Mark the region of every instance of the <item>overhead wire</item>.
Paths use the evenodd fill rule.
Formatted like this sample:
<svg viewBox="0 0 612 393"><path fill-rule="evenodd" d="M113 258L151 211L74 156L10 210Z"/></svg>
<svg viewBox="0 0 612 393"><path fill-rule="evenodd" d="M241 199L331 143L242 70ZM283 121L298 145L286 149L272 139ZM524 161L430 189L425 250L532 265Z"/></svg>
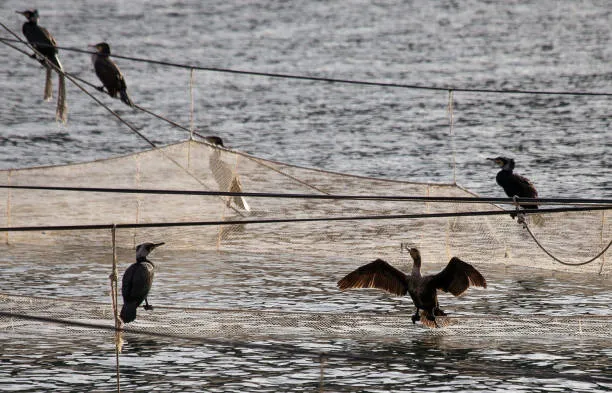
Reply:
<svg viewBox="0 0 612 393"><path fill-rule="evenodd" d="M612 207L612 199L568 198L524 198L470 197L415 196L395 195L379 195L321 194L289 193L259 192L205 191L195 190L154 189L134 188L77 187L59 186L42 186L10 185L0 184L0 189L12 189L79 192L135 194L175 195L196 196L236 196L260 198L316 199L325 200L346 200L418 202L464 203L489 204L495 203L506 204L514 204L519 203L523 205L535 204L540 205L598 205Z"/></svg>
<svg viewBox="0 0 612 393"><path fill-rule="evenodd" d="M118 229L149 228L172 227L205 226L239 225L254 224L293 223L347 221L382 220L422 219L429 218L466 217L483 216L514 215L515 211L496 210L492 211L476 211L408 214L378 215L344 216L337 216L302 218L280 218L258 219L224 220L202 221L160 222L138 223L96 224L72 225L15 226L7 227L0 227L0 232L9 231L13 232L34 231L92 230L110 229L114 226ZM521 211L522 214L546 214L568 212L611 210L609 206L595 206L591 207L568 207Z"/></svg>
<svg viewBox="0 0 612 393"><path fill-rule="evenodd" d="M182 170L200 184L205 187L204 183L188 169L184 167L177 161L175 159L168 155L153 142L143 134L134 126L125 120L118 114L105 104L90 93L77 82L77 79L90 86L98 90L96 86L91 83L63 71L53 64L50 65L59 73L64 75L76 86L98 104L115 116L119 121L125 125L153 148L160 152L166 158ZM39 55L42 56L32 45L22 39L7 26L0 22L0 26L2 27L16 38L16 40L25 45ZM24 54L29 56L26 52L9 43L3 42L8 46ZM243 215L240 211L234 207L229 207L239 215ZM165 117L164 120L168 121Z"/></svg>
<svg viewBox="0 0 612 393"><path fill-rule="evenodd" d="M346 84L409 89L479 93L510 94L562 95L595 96L612 96L612 93L604 92L580 91L573 92L569 91L524 90L522 89L499 89L471 88L455 86L445 86L445 87L387 82L382 82L312 76L283 73L277 73L245 70L188 64L122 55L113 54L112 57L133 61L185 69L226 73L277 78ZM89 54L94 54L91 51L70 47L57 46L57 48L63 50ZM5 42L9 42L14 40L0 37L0 41Z"/></svg>

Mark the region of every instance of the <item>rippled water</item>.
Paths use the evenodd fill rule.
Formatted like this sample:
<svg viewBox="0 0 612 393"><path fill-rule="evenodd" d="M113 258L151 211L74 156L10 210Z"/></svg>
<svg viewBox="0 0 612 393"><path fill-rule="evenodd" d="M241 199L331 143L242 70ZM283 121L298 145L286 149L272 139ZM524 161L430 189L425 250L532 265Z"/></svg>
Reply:
<svg viewBox="0 0 612 393"><path fill-rule="evenodd" d="M611 10L606 1L495 1L374 3L369 1L268 3L261 2L133 1L84 1L77 4L60 0L41 8L41 24L51 29L60 45L85 49L87 44L107 40L114 53L188 64L255 71L445 87L612 92L610 29ZM452 151L456 153L458 183L485 195L502 195L493 182L494 169L483 158L503 154L517 158L517 169L537 185L541 196L610 196L612 172L605 156L611 150L610 97L471 93L454 93L454 140L450 138L447 92L369 87L206 72L194 73L195 123L201 133L220 135L234 148L276 160L365 175L447 182L452 181ZM73 86L68 86L70 119L66 127L54 124L54 104L42 104L43 71L35 63L12 49L2 46L3 92L0 102L0 167L6 168L77 161L135 151L150 146ZM186 126L190 120L189 70L117 59L135 102ZM186 133L101 95L97 95L158 145L185 138ZM64 50L60 53L64 68L89 81L97 83L88 55ZM12 10L24 7L21 1L4 1L5 25L19 32L23 18Z"/></svg>
<svg viewBox="0 0 612 393"><path fill-rule="evenodd" d="M85 49L87 44L106 40L117 54L212 67L445 87L612 92L611 8L607 1L408 1L389 4L366 1L318 2L81 1L60 0L39 6L42 22L63 46ZM449 133L448 92L370 87L204 72L194 72L195 124L201 133L221 135L233 148L276 160L346 172L390 178L452 182L453 151L457 164L457 182L485 196L502 196L493 179L495 171L483 158L505 153L518 159L517 170L535 182L541 196L611 197L612 173L607 157L612 146L610 97L471 93L453 93L453 139ZM601 391L612 390L609 342L571 337L487 338L435 337L421 330L405 340L294 340L295 347L381 356L379 360L325 359L323 380L326 391ZM335 312L404 311L410 302L367 292L340 294L333 288L339 272L329 261L314 261L305 256L277 259L254 255L184 255L159 251L160 269L152 294L163 304L181 301L191 305ZM88 160L145 149L149 146L69 83L68 89L69 121L65 126L54 123L54 104L42 102L44 71L32 61L2 44L0 112L0 169ZM320 388L320 359L274 351L219 347L185 341L128 336L122 357L122 387L127 391L312 391ZM4 330L0 336L0 388L10 391L115 391L113 339L100 333L64 333L44 328L34 336ZM507 272L490 269L490 289L471 292L465 299L443 299L457 315L591 314L608 315L611 289L609 278L568 276L543 272ZM73 250L29 250L25 262L21 250L7 248L0 255L2 291L31 295L84 297L101 301L107 300L108 255L93 249L75 258ZM117 59L135 102L188 126L190 119L189 70ZM107 97L97 96L159 145L183 139L186 134ZM88 55L63 50L60 54L65 69L96 84ZM17 32L21 30L23 1L3 1L3 23ZM192 262L189 276L172 274L184 259ZM126 250L121 260L132 259Z"/></svg>
<svg viewBox="0 0 612 393"><path fill-rule="evenodd" d="M213 345L205 341L127 334L120 360L122 388L126 390L199 391L313 391L323 384L325 391L421 391L425 389L463 391L604 391L612 389L610 358L612 354L609 338L571 334L533 334L486 336L456 334L439 336L408 320L413 308L408 299L391 297L375 291L338 292L334 282L359 263L350 259L328 263L307 256L179 251L159 248L151 257L159 269L149 300L159 308L149 312L139 311L139 322L164 313L164 306L178 305L207 308L350 314L363 318L370 312L404 315L407 326L413 326L405 338L395 335L385 339L380 336L290 336L283 340L272 332L253 330L253 338L221 334L227 345ZM113 336L108 332L13 320L4 325L0 339L3 350L0 356L0 386L27 391L113 391L116 382ZM582 277L546 271L504 268L487 265L478 267L490 283L486 290L471 289L465 297L440 296L443 306L452 316L479 318L500 317L551 316L608 315L612 291L609 277L586 276ZM108 302L109 250L93 248L85 250L18 246L3 246L0 260L4 292L26 296L65 297L87 301ZM133 250L119 250L120 261L129 260ZM252 348L251 344L268 344L270 348ZM426 271L436 271L441 266L426 266Z"/></svg>

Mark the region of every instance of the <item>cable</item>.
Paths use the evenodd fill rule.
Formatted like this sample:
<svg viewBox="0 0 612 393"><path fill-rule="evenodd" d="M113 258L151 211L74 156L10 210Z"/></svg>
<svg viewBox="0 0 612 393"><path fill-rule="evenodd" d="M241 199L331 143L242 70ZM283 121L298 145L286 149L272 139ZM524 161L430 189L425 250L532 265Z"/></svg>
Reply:
<svg viewBox="0 0 612 393"><path fill-rule="evenodd" d="M378 215L335 217L301 218L293 218L283 219L279 218L265 219L213 221L162 222L146 223L104 224L72 225L40 226L28 226L0 227L0 232L47 231L80 230L90 230L111 229L115 224L117 229L149 228L199 226L236 225L259 224L286 223L321 222L346 221L381 220L415 219L436 218L461 217L507 215L515 214L514 211L496 210L494 211L458 212L391 215ZM577 207L542 209L534 211L524 211L523 214L541 214L567 212L608 210L612 209L611 207Z"/></svg>
<svg viewBox="0 0 612 393"><path fill-rule="evenodd" d="M142 139L148 143L151 147L156 148L156 145L133 126L125 120L113 110L90 93L86 90L75 80L76 78L60 69L54 64L48 61L48 63L56 72L65 76L77 87L97 103L109 112L116 118L125 125L133 132L137 134ZM2 27L17 38L17 41L25 45L40 57L45 58L42 54L31 45L25 41L20 39L19 36L2 23L0 23ZM24 54L29 55L25 52L11 44L3 42L8 46ZM93 86L92 84L88 83L88 85Z"/></svg>
<svg viewBox="0 0 612 393"><path fill-rule="evenodd" d="M566 262L556 257L543 246L536 237L531 230L524 219L521 212L518 217L518 223L523 225L523 226L528 232L531 237L539 248L543 251L555 261L563 265L568 266L581 266L586 265L593 262L603 255L612 245L612 240L596 255L592 258L586 261L574 263Z"/></svg>
<svg viewBox="0 0 612 393"><path fill-rule="evenodd" d="M612 93L596 92L541 91L535 90L507 89L495 89L452 87L442 87L395 83L376 82L324 77L317 77L292 74L263 72L214 67L200 66L128 56L113 54L112 57L133 61L179 68L225 73L288 79L333 83L394 88L414 89L440 91L449 91L479 93L514 94L559 95L594 96L612 96ZM56 46L59 49L89 54L93 54L95 52L69 47ZM11 39L4 38L0 38L1 42L11 42Z"/></svg>
<svg viewBox="0 0 612 393"><path fill-rule="evenodd" d="M53 64L50 65L59 73L66 76L71 82L96 102L112 114L132 131L145 141L152 147L161 153L165 157L206 189L205 184L195 175L188 169L184 167L177 161L155 145L152 141L134 127L106 105L99 100L86 90L75 80L76 78L65 72ZM31 49L38 55L43 56L39 52L28 43L20 38L19 36L6 26L0 22L0 26L16 37L17 40ZM7 45L27 55L27 53L11 44L4 42ZM243 213L233 206L228 207L233 210L239 215L243 215ZM83 81L88 85L98 89L91 83Z"/></svg>
<svg viewBox="0 0 612 393"><path fill-rule="evenodd" d="M286 193L244 192L207 191L191 190L149 189L114 188L86 187L40 186L0 185L0 189L13 189L59 191L107 193L171 195L204 196L233 196L269 198L310 199L339 200L393 201L459 203L484 203L489 204L494 203L513 204L517 201L524 205L530 204L555 205L579 205L583 204L590 205L609 205L612 209L612 199L557 198L506 198L484 197L443 197L409 196L361 195L321 194Z"/></svg>

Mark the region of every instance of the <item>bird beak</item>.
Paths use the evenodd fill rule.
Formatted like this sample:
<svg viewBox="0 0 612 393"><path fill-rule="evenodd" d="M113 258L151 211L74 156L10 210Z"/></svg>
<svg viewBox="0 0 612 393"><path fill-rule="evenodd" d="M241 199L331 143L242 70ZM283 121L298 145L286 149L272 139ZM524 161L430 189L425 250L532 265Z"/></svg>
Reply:
<svg viewBox="0 0 612 393"><path fill-rule="evenodd" d="M23 15L25 15L26 11L14 11L17 13Z"/></svg>
<svg viewBox="0 0 612 393"><path fill-rule="evenodd" d="M166 244L163 242L159 243L156 243L152 245L154 246L150 249L152 250L160 246Z"/></svg>
<svg viewBox="0 0 612 393"><path fill-rule="evenodd" d="M495 158L486 158L486 160L495 161Z"/></svg>

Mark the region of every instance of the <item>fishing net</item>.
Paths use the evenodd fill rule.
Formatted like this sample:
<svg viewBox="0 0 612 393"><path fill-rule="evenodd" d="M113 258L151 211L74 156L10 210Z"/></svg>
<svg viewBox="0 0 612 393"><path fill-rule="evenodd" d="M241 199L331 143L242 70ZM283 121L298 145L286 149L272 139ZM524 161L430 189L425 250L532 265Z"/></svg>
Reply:
<svg viewBox="0 0 612 393"><path fill-rule="evenodd" d="M156 312L146 314L125 328L126 332L185 338L216 338L233 340L244 339L252 340L305 338L314 339L321 338L386 339L415 337L422 332L410 322L409 312L375 313L371 312L351 313L327 312L296 312L276 310L222 309L214 308L187 308L162 306L156 308ZM501 316L463 315L452 317L437 317L439 328L430 330L428 334L440 336L513 337L546 336L583 337L609 339L612 332L612 316L598 315L557 316L553 315L519 315ZM56 321L65 321L67 326L57 325L57 329L69 329L75 331L95 329L108 332L114 329L113 309L109 303L84 302L63 298L53 298L0 295L0 310L16 314L14 318L9 315L0 316L0 330L10 330L18 327L19 331L35 332L48 327L47 316L52 315ZM19 318L18 311L28 309L28 316L34 318L24 321Z"/></svg>
<svg viewBox="0 0 612 393"><path fill-rule="evenodd" d="M101 246L111 246L110 230L91 226L137 224L141 227L119 227L116 233L116 247L132 248L145 241L165 241L165 248L278 253L287 252L319 256L328 259L349 254L357 260L395 255L403 244L418 247L428 262L443 263L455 255L477 264L525 266L576 272L609 273L610 248L591 263L578 266L561 265L542 250L569 264L590 260L604 250L612 236L612 227L605 210L556 213L525 217L533 236L511 215L402 218L397 216L445 213L475 213L502 209L499 205L481 203L357 199L317 199L309 196L359 195L380 196L473 197L477 196L457 185L420 183L375 179L308 169L262 159L197 141L187 141L162 148L116 158L79 164L4 171L0 172L3 183L13 186L95 187L145 191L141 193L80 192L66 190L0 189L0 218L8 228L64 226L63 230L5 231L5 244L22 243ZM297 195L292 198L243 196L145 193L150 189L260 193L282 192Z"/></svg>
<svg viewBox="0 0 612 393"><path fill-rule="evenodd" d="M510 267L537 268L594 274L609 273L610 249L588 264L573 266L560 264L543 251L534 238L558 259L580 262L598 255L612 236L612 229L604 211L565 212L524 217L534 237L511 214L478 216L478 212L501 212L504 206L460 200L477 196L456 185L419 183L366 178L297 167L254 157L203 142L188 141L158 149L88 163L4 171L0 175L9 186L47 187L51 189L25 188L0 188L1 211L6 228L3 247L8 275L23 262L42 270L25 279L49 282L58 298L39 297L29 285L0 297L0 326L6 331L28 332L49 324L35 318L53 318L57 326L74 324L69 329L114 329L114 316L108 282L114 252L120 254L120 261L132 261L135 245L145 242L165 242L164 252L176 252L181 266L156 276L157 299L165 299L155 312L140 311L136 322L128 325L130 332L173 335L179 337L217 337L237 339L260 337L408 337L416 331L409 318L413 306L404 303L401 313L375 310L348 313L339 308L318 311L316 303L300 311L298 299L274 312L267 304L257 304L239 276L226 276L241 269L235 261L197 274L201 261L180 257L181 250L200 253L208 265L221 254L232 261L250 254L248 266L259 265L265 278L247 284L278 291L279 296L291 299L297 289L310 286L313 291L336 293L335 282L353 268L379 257L408 270L410 262L405 249L418 246L429 269L440 269L454 255L484 269ZM439 329L431 329L433 335L499 336L528 335L576 335L608 338L612 330L608 315L487 315L478 304L487 301L478 295L470 305L474 310L439 319ZM200 305L188 299L202 296L199 287L232 287L242 302ZM361 198L324 198L338 195L451 197L447 201ZM60 265L65 271L61 279L70 284L51 284ZM255 193L251 195L216 195L217 191ZM279 190L294 197L286 198L268 194ZM324 289L313 287L313 282L326 282ZM182 302L181 307L169 307L168 301ZM85 279L78 279L88 269L94 269ZM98 253L98 258L81 258ZM451 212L451 216L431 216ZM293 274L302 279L286 279ZM178 191L158 193L153 190Z"/></svg>

